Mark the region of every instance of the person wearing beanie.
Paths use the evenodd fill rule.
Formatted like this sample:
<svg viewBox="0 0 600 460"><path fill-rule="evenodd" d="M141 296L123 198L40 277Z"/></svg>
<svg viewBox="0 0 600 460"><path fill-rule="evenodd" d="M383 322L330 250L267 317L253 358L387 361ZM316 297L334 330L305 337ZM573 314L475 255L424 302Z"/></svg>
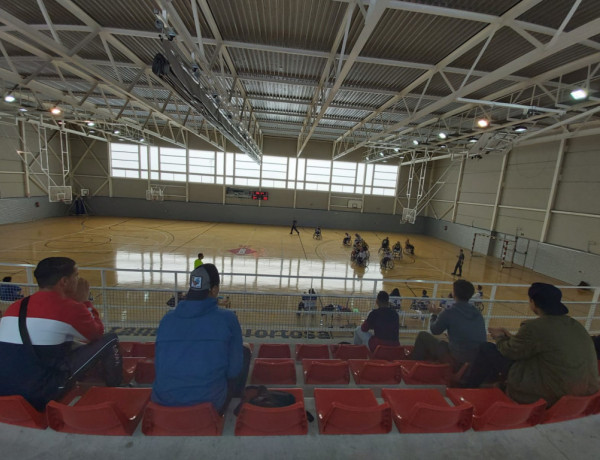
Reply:
<svg viewBox="0 0 600 460"><path fill-rule="evenodd" d="M157 333L155 359L156 374L151 398L153 402L166 406L190 406L210 401L221 415L226 409L232 397L240 396L245 386L250 362L250 350L243 345L241 328L234 311L218 308L218 301L220 278L217 268L212 264L203 264L191 272L189 280L189 289L185 299L179 302L174 309L166 314L161 321Z"/></svg>

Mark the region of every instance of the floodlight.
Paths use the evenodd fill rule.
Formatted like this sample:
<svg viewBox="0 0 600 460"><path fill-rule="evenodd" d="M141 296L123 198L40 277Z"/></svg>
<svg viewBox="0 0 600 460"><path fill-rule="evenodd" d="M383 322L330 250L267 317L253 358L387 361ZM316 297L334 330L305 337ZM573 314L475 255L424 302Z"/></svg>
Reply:
<svg viewBox="0 0 600 460"><path fill-rule="evenodd" d="M579 88L574 90L570 92L571 97L575 100L582 100L588 97L588 93L585 89Z"/></svg>
<svg viewBox="0 0 600 460"><path fill-rule="evenodd" d="M489 126L489 120L485 119L486 118L482 118L477 121L477 125L481 128L485 128Z"/></svg>
<svg viewBox="0 0 600 460"><path fill-rule="evenodd" d="M15 101L16 99L12 93L8 93L4 98L5 102L11 103Z"/></svg>

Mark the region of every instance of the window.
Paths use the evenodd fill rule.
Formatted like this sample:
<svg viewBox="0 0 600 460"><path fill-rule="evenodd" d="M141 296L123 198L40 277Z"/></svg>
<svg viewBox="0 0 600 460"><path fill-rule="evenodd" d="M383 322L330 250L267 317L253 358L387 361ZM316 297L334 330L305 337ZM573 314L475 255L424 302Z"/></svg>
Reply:
<svg viewBox="0 0 600 460"><path fill-rule="evenodd" d="M348 194L360 194L390 196L395 196L397 183L398 167L384 164L370 164L264 155L261 166L244 154L168 147L149 147L144 145L111 143L110 148L111 176L116 177L227 185L321 191Z"/></svg>
<svg viewBox="0 0 600 460"><path fill-rule="evenodd" d="M110 143L110 155L111 175L115 177L142 178L142 171L147 169L147 147L134 144L128 144ZM146 168L142 168L143 164Z"/></svg>

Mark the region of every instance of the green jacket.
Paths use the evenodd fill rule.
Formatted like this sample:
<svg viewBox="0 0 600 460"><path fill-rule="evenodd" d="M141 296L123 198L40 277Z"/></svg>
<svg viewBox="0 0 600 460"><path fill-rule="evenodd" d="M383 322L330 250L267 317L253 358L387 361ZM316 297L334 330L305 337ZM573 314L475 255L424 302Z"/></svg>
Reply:
<svg viewBox="0 0 600 460"><path fill-rule="evenodd" d="M505 357L515 361L509 371L507 381L507 395L519 403L532 403L543 397L550 406L564 395L584 396L593 394L599 390L597 357L591 337L581 324L567 315L560 316L544 316L523 322L517 334L511 337L503 337L496 340L498 349Z"/></svg>

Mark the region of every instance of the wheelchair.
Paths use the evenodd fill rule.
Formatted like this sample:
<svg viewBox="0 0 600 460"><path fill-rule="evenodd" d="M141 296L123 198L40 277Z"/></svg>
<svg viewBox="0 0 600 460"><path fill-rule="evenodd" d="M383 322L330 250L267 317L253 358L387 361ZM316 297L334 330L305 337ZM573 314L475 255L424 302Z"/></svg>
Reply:
<svg viewBox="0 0 600 460"><path fill-rule="evenodd" d="M386 256L382 258L380 262L380 266L382 270L386 270L393 269L394 267L394 262L393 258L389 256Z"/></svg>
<svg viewBox="0 0 600 460"><path fill-rule="evenodd" d="M403 253L402 249L395 249L392 251L392 255L394 259L402 259L403 257Z"/></svg>
<svg viewBox="0 0 600 460"><path fill-rule="evenodd" d="M316 231L313 234L313 239L317 240L321 240L322 239L322 235L321 231L314 230Z"/></svg>
<svg viewBox="0 0 600 460"><path fill-rule="evenodd" d="M366 255L362 258L357 254L354 260L355 264L360 267L367 267L369 263L370 255L369 251L366 251Z"/></svg>

